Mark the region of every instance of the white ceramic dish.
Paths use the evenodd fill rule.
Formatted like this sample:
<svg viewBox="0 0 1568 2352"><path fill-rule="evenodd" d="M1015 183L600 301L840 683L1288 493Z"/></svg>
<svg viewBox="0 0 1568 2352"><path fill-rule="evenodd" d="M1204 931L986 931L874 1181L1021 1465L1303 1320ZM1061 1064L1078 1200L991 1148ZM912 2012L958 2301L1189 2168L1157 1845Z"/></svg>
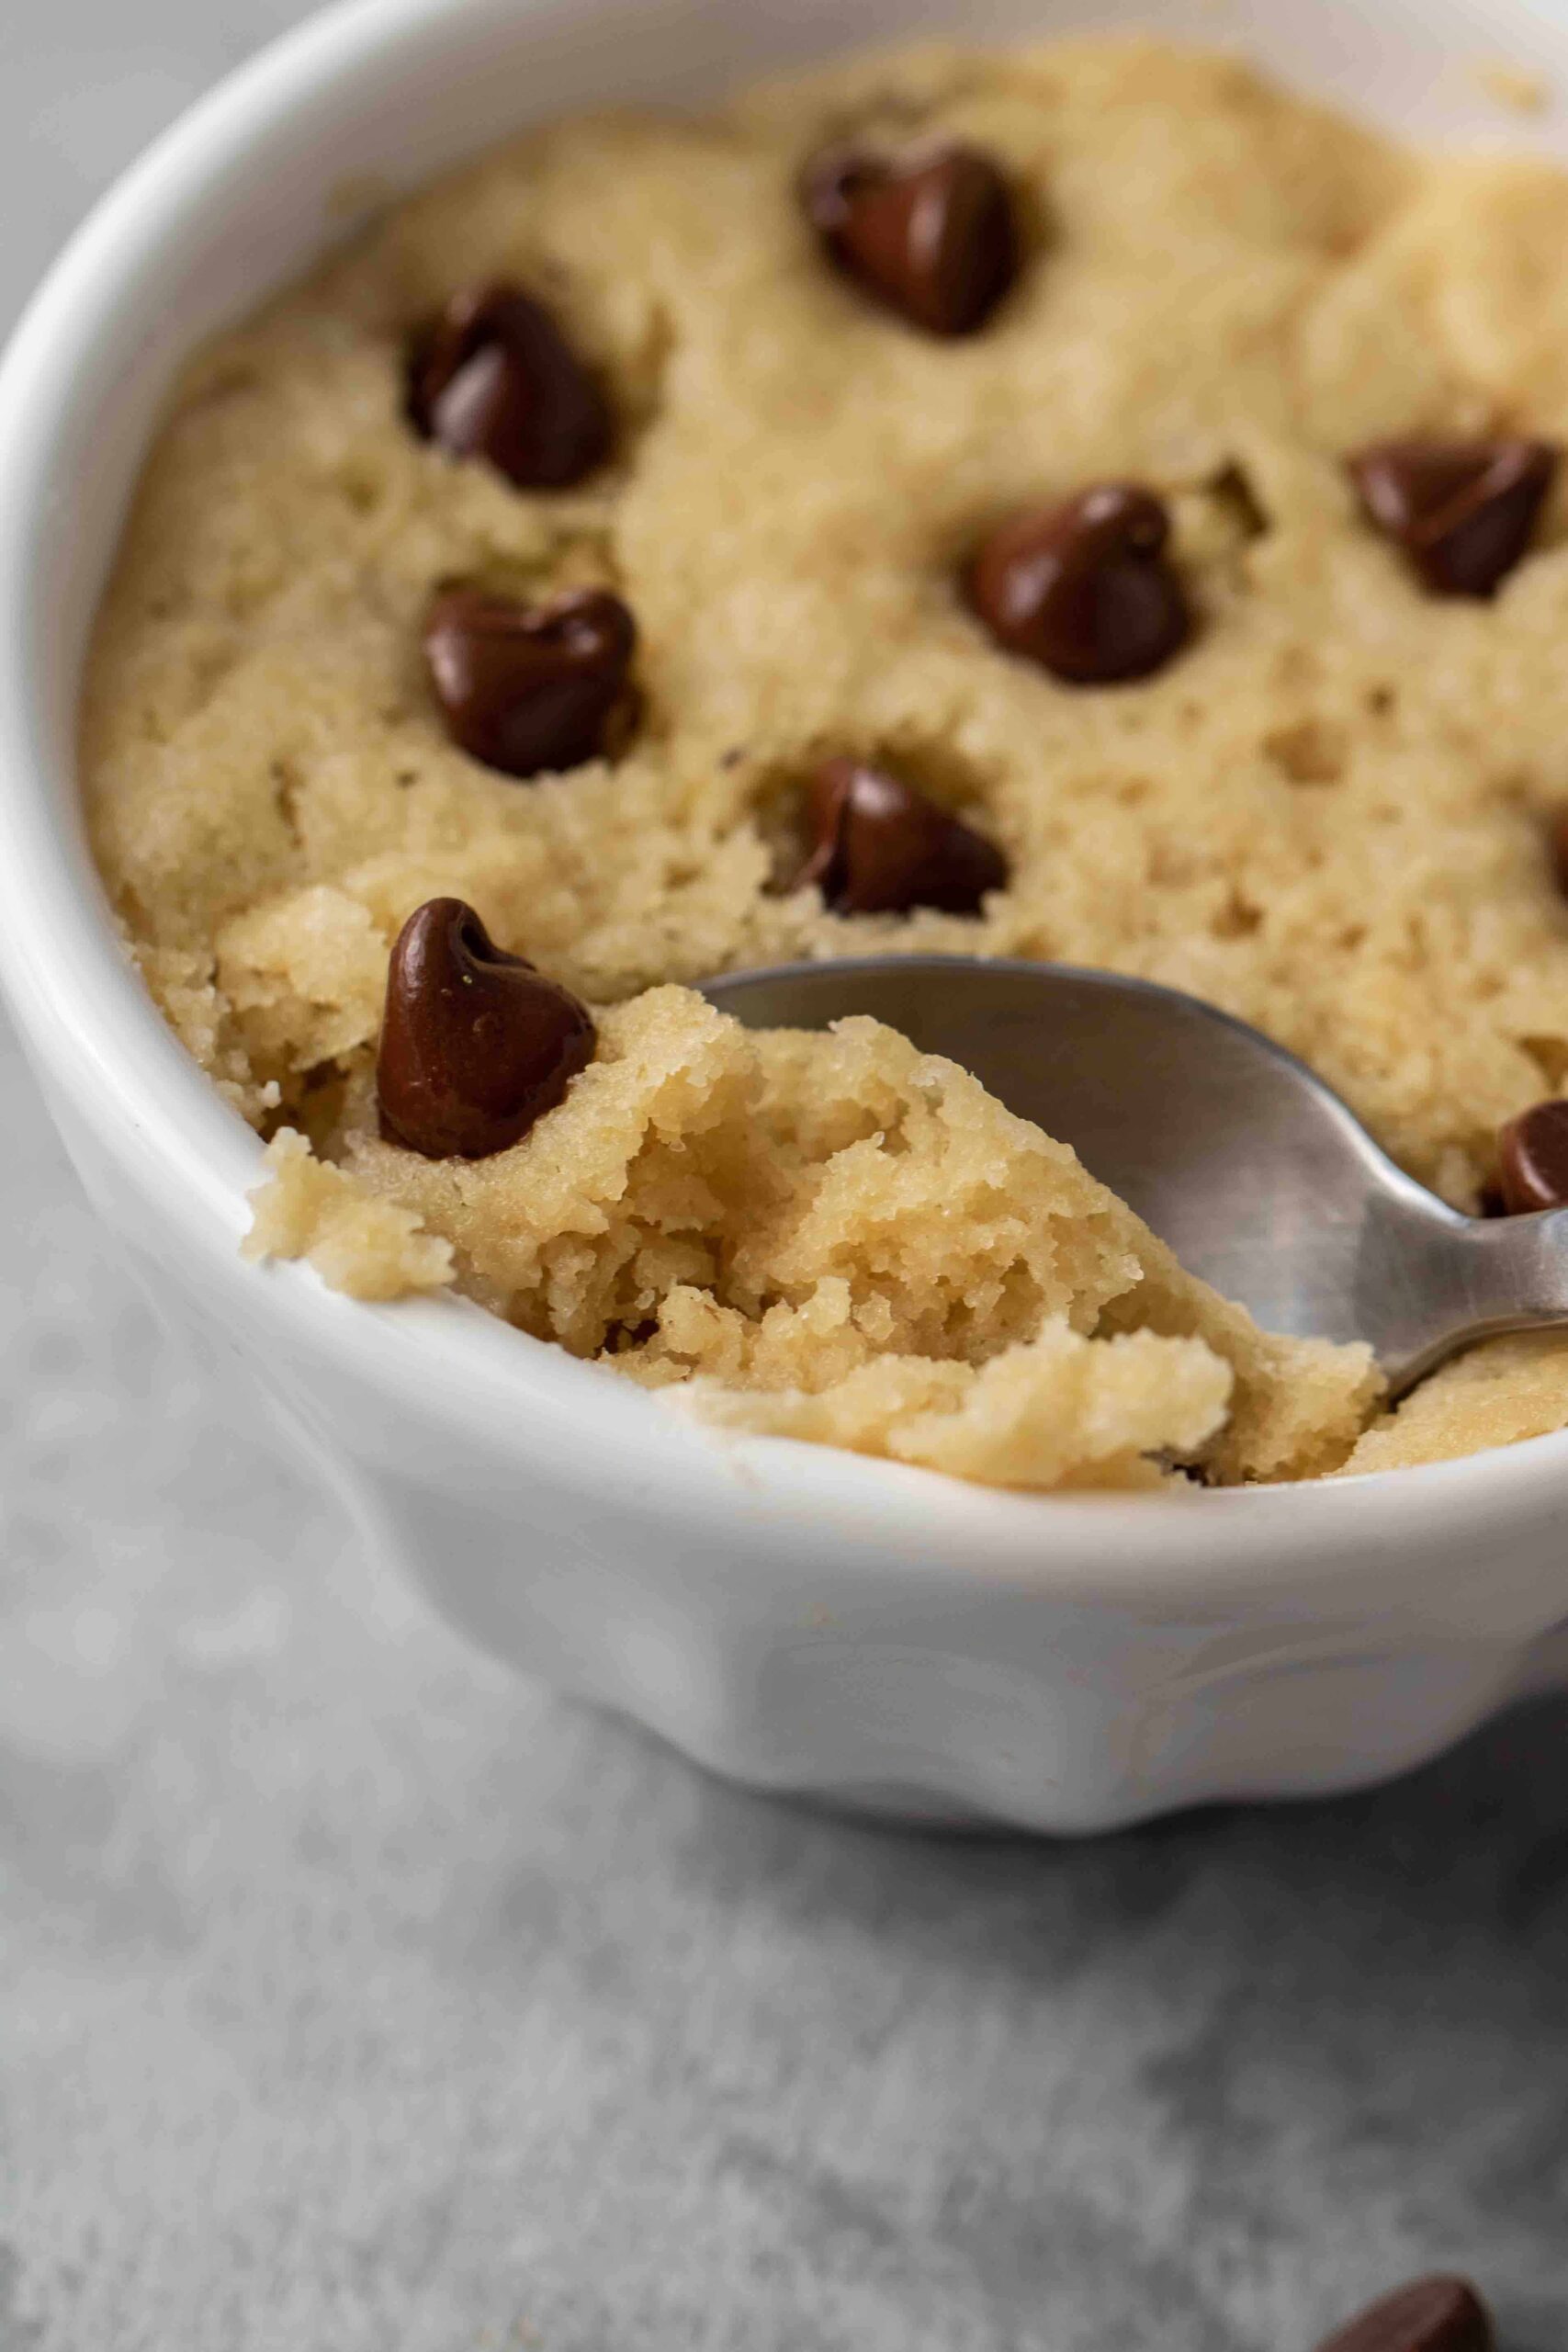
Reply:
<svg viewBox="0 0 1568 2352"><path fill-rule="evenodd" d="M183 352L309 262L366 205L538 115L609 97L693 103L741 74L845 44L957 23L978 38L1139 19L1121 0L997 0L982 12L901 0L354 0L273 49L200 106L118 185L59 264L14 340L0 383L0 968L49 1103L90 1193L164 1300L241 1375L242 1409L276 1411L450 1616L495 1654L635 1715L711 1766L757 1783L934 1819L999 1819L1056 1831L1095 1829L1207 1798L1309 1793L1376 1780L1437 1749L1515 1693L1566 1673L1568 1434L1459 1464L1332 1487L1156 1498L1026 1499L785 1441L723 1441L682 1425L634 1388L451 1300L372 1310L330 1294L302 1267L251 1268L237 1254L260 1148L177 1047L120 956L75 817L72 724L85 639L157 403ZM1498 54L1568 81L1568 11L1523 0L1275 1L1226 24L1209 0L1160 1L1159 28L1211 40L1228 31L1281 73L1427 135L1555 136L1506 125L1465 67Z"/></svg>

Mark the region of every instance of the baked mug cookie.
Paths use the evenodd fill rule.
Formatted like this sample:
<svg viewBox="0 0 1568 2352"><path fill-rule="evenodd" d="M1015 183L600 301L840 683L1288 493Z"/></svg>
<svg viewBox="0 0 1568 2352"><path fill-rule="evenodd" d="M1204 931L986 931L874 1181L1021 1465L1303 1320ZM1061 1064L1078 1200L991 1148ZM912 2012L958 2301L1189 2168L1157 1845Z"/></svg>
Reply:
<svg viewBox="0 0 1568 2352"><path fill-rule="evenodd" d="M1388 1413L1366 1351L1271 1337L1199 1282L1075 1159L958 1069L865 1020L822 1035L743 1031L690 984L745 966L904 950L1052 958L1167 982L1255 1023L1320 1070L1404 1168L1461 1209L1500 1215L1568 1199L1568 543L1559 447L1568 436L1568 175L1538 158L1417 155L1268 85L1233 57L1101 39L1007 52L911 50L762 88L705 121L597 115L537 130L423 193L186 368L149 461L98 626L85 691L82 763L99 865L146 982L185 1044L270 1145L252 1241L367 1299L455 1286L527 1331L610 1364L687 1411L1032 1489L1314 1477L1439 1459L1568 1426L1568 1341L1536 1335L1478 1348Z"/></svg>

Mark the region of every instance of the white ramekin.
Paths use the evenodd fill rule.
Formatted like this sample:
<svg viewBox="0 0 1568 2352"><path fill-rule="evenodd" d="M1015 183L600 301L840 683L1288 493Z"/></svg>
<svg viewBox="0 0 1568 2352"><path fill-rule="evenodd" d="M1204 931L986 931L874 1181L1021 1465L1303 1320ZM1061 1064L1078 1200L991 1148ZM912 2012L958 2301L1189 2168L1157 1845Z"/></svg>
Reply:
<svg viewBox="0 0 1568 2352"><path fill-rule="evenodd" d="M446 1613L496 1655L633 1714L709 1765L754 1782L929 1819L997 1819L1058 1831L1094 1829L1208 1798L1319 1792L1372 1781L1433 1752L1515 1693L1567 1673L1568 1567L1562 1535L1568 1434L1450 1465L1326 1487L1155 1498L1022 1498L798 1443L705 1435L629 1385L450 1299L378 1309L347 1303L301 1266L250 1267L237 1254L260 1147L176 1046L123 959L82 838L73 782L73 710L85 638L156 407L184 351L303 266L363 208L534 116L603 98L698 100L735 75L847 43L959 22L956 10L889 0L353 0L277 45L199 106L123 180L78 236L37 298L0 371L0 972L49 1104L90 1193L164 1301L238 1379L239 1409L278 1417ZM1464 69L1493 56L1568 77L1568 14L1525 0L1273 1L1247 24L1247 46L1285 73L1428 134L1506 130ZM997 0L977 29L987 37L1138 18L1124 0ZM1215 39L1213 0L1162 1L1161 28Z"/></svg>

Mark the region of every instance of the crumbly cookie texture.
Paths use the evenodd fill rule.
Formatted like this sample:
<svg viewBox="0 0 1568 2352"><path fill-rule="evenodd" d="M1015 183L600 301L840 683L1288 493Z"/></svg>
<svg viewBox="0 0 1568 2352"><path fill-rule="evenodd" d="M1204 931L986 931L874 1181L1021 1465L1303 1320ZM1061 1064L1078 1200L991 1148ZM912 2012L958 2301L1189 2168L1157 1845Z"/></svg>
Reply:
<svg viewBox="0 0 1568 2352"><path fill-rule="evenodd" d="M1568 1339L1562 1335L1508 1337L1475 1349L1443 1368L1393 1411L1382 1415L1359 1440L1343 1466L1345 1475L1387 1471L1461 1456L1555 1432L1568 1426Z"/></svg>
<svg viewBox="0 0 1568 2352"><path fill-rule="evenodd" d="M431 1167L371 1140L367 1085L390 938L414 904L445 892L471 900L494 935L600 1005L719 969L807 956L934 947L1063 958L1172 982L1259 1024L1320 1069L1406 1167L1457 1204L1472 1205L1497 1125L1568 1072L1568 922L1540 839L1568 785L1568 550L1561 491L1529 556L1490 605L1433 600L1355 510L1343 455L1374 436L1511 428L1568 439L1568 313L1554 297L1568 224L1568 177L1529 158L1422 159L1269 87L1239 62L1144 42L1086 42L995 55L929 51L863 61L744 99L706 123L598 117L538 131L424 193L186 371L151 461L102 616L86 689L83 762L98 857L152 989L195 1055L264 1131L283 1118L370 1196L421 1216L476 1296L592 1353L599 1304L633 1295L572 1185L525 1146L489 1168ZM954 571L981 531L1011 507L1129 476L1162 492L1200 628L1182 656L1142 685L1076 691L996 650L961 603ZM623 757L525 787L483 771L447 741L421 674L418 628L434 587L456 577L521 594L608 583L637 614L644 722ZM937 132L986 147L1021 191L1031 246L1021 283L981 335L949 345L908 332L825 266L793 192L800 161L829 137ZM482 464L455 464L410 433L401 404L408 339L457 286L504 276L536 289L611 386L619 422L615 460L579 491L520 494ZM981 916L833 917L815 891L773 888L796 856L800 783L817 758L883 758L1000 842L1011 876ZM795 1321L836 1273L827 1244L788 1295L713 1286L747 1250L698 1218L672 1242L654 1232L660 1334L616 1355L642 1376L767 1381L768 1413L820 1421L835 1345ZM1028 1332L993 1321L978 1381L951 1392L954 1341L898 1340L926 1369L885 1410L869 1364L844 1358L841 1421L983 1458L976 1418L1028 1425L1045 1375L1133 1384L1147 1355L1053 1339L1043 1298ZM1223 1441L1258 1476L1329 1465L1345 1441L1342 1388L1288 1354L1276 1368L1300 1441L1242 1442L1243 1383ZM761 1116L790 1116L773 1091L798 1046L756 1047ZM1536 1341L1485 1359L1551 1386L1558 1353ZM607 1102L615 1061L586 1072L560 1119ZM1450 1381L1453 1416L1492 1443L1497 1418ZM1181 1445L1128 1412L1128 1450ZM709 1086L683 1061L668 1072L671 1101ZM1156 1338L1240 1349L1145 1316Z"/></svg>
<svg viewBox="0 0 1568 2352"><path fill-rule="evenodd" d="M305 1136L286 1127L274 1137L267 1153L270 1180L254 1194L253 1224L242 1249L247 1258L307 1258L331 1286L366 1301L384 1301L446 1287L453 1279L453 1252L446 1241L424 1230L418 1214L389 1200L370 1197L342 1169L315 1158Z"/></svg>
<svg viewBox="0 0 1568 2352"><path fill-rule="evenodd" d="M1201 1464L1217 1478L1297 1476L1343 1457L1378 1392L1366 1351L1272 1340L1199 1282L1062 1146L1010 1114L967 1074L869 1019L845 1020L829 1035L749 1032L687 989L666 986L604 1014L598 1057L520 1144L478 1162L423 1160L379 1139L351 1108L344 1167L322 1165L294 1132L276 1138L252 1246L281 1255L307 1254L333 1280L349 1264L365 1296L427 1285L441 1265L470 1294L519 1325L663 1390L679 1384L692 1410L728 1425L803 1435L1015 1487L1157 1484L1154 1455ZM345 1250L345 1218L365 1225Z"/></svg>

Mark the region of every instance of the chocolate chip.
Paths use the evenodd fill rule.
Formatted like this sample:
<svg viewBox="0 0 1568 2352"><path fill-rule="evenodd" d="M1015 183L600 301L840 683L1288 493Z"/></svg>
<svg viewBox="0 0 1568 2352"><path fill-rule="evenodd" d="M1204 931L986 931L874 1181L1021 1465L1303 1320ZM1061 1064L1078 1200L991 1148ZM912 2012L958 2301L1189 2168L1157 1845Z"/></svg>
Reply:
<svg viewBox="0 0 1568 2352"><path fill-rule="evenodd" d="M1025 511L996 527L974 557L967 579L968 600L998 642L1070 684L1104 684L1143 678L1163 666L1187 641L1192 624L1181 581L1165 556L1170 525L1163 503L1147 490L1132 483L1107 483L1089 488L1059 506Z"/></svg>
<svg viewBox="0 0 1568 2352"><path fill-rule="evenodd" d="M1411 2282L1371 2305L1323 2342L1317 2352L1494 2352L1495 2337L1489 2314L1474 2287L1466 2278L1435 2275Z"/></svg>
<svg viewBox="0 0 1568 2352"><path fill-rule="evenodd" d="M592 1019L579 1001L525 960L494 946L475 910L460 899L442 897L423 904L406 921L391 953L377 1071L378 1094L383 1136L430 1158L479 1159L509 1148L562 1099L570 1080L591 1060L596 1041Z"/></svg>
<svg viewBox="0 0 1568 2352"><path fill-rule="evenodd" d="M1497 1186L1506 1213L1516 1215L1568 1205L1568 1099L1541 1101L1508 1122L1499 1130Z"/></svg>
<svg viewBox="0 0 1568 2352"><path fill-rule="evenodd" d="M979 150L955 144L890 158L856 146L838 146L814 157L801 177L801 201L834 263L867 291L917 326L941 337L964 336L982 326L1014 282L1019 266L1019 240L1009 184L995 161Z"/></svg>
<svg viewBox="0 0 1568 2352"><path fill-rule="evenodd" d="M610 416L601 391L543 306L511 285L493 283L455 294L436 324L420 340L411 359L408 390L408 413L417 430L456 458L485 458L513 483L522 488L562 488L579 481L605 458L611 438Z"/></svg>
<svg viewBox="0 0 1568 2352"><path fill-rule="evenodd" d="M452 739L475 759L519 779L573 767L611 749L633 707L627 674L637 636L633 616L619 598L604 590L575 592L534 608L473 587L457 587L436 597L425 619L423 645L431 681Z"/></svg>
<svg viewBox="0 0 1568 2352"><path fill-rule="evenodd" d="M796 887L818 885L829 910L840 914L897 912L922 906L959 915L977 914L986 893L1006 886L1008 863L997 846L896 775L847 757L823 761L809 783L809 808L817 836L814 851L796 878Z"/></svg>
<svg viewBox="0 0 1568 2352"><path fill-rule="evenodd" d="M1403 546L1426 586L1437 594L1487 598L1524 554L1555 473L1558 453L1551 445L1517 436L1470 441L1404 439L1372 445L1348 461L1366 514L1378 527Z"/></svg>

